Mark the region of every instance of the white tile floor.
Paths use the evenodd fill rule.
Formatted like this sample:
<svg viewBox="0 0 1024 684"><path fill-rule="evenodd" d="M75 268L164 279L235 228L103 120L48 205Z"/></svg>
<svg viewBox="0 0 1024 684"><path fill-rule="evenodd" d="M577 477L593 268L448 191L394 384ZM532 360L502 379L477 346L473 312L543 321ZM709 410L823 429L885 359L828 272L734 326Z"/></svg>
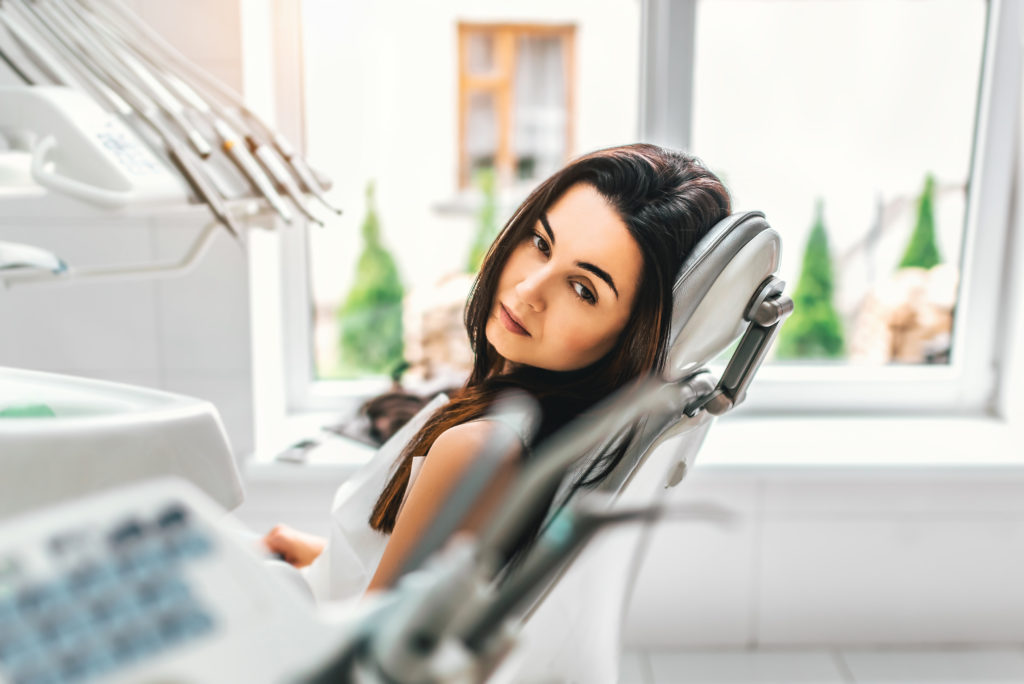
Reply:
<svg viewBox="0 0 1024 684"><path fill-rule="evenodd" d="M1024 645L983 648L964 648L940 650L837 648L833 650L798 650L770 649L735 651L631 651L624 655L620 676L621 684L983 684L1024 684Z"/></svg>

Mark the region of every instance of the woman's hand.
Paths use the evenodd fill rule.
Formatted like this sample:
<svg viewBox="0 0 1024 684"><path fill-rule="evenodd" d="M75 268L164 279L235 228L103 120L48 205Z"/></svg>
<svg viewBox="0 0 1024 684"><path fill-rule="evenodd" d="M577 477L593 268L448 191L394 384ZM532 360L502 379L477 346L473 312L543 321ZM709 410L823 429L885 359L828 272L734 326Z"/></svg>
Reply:
<svg viewBox="0 0 1024 684"><path fill-rule="evenodd" d="M279 554L288 563L298 568L308 566L320 555L326 544L325 538L299 531L286 525L277 525L262 539L263 543L270 552Z"/></svg>

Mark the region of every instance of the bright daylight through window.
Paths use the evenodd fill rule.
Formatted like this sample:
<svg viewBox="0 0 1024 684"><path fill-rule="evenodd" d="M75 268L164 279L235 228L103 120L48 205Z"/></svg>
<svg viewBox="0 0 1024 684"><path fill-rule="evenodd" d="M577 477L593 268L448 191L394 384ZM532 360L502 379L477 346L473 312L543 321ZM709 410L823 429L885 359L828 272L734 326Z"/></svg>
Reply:
<svg viewBox="0 0 1024 684"><path fill-rule="evenodd" d="M460 317L474 270L491 239L532 186L577 153L639 139L642 3L618 1L467 5L457 2L405 5L399 22L391 5L305 0L302 13L306 144L315 162L337 182L334 195L347 213L326 228L309 227L306 248L313 315L308 343L314 383L398 375L410 382L459 383L471 360ZM797 307L771 357L806 379L847 367L891 374L909 367L947 367L959 350L953 347L986 23L986 3L858 0L847 2L722 0L697 3L693 36L693 70L691 150L720 175L733 194L734 210L762 209L785 243L782 273Z"/></svg>
<svg viewBox="0 0 1024 684"><path fill-rule="evenodd" d="M984 2L757 2L735 0L700 3L697 11L693 151L709 161L731 189L737 208L762 209L784 240L783 277L794 287L795 313L782 330L774 358L818 362L842 360L857 364L945 364L949 359L960 272L965 212L984 39L986 9Z"/></svg>

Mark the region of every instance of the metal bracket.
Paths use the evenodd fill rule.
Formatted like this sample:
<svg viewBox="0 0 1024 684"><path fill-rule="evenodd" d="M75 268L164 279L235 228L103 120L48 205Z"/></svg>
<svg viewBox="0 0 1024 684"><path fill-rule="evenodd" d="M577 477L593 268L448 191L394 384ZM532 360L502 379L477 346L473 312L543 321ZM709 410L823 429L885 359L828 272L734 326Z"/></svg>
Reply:
<svg viewBox="0 0 1024 684"><path fill-rule="evenodd" d="M746 398L746 390L766 356L778 332L779 327L793 311L793 300L783 294L785 282L774 276L769 276L750 300L744 314L744 319L750 323L732 356L715 390L694 402L685 409L686 414L692 417L702 410L706 410L713 415L722 415L741 403Z"/></svg>

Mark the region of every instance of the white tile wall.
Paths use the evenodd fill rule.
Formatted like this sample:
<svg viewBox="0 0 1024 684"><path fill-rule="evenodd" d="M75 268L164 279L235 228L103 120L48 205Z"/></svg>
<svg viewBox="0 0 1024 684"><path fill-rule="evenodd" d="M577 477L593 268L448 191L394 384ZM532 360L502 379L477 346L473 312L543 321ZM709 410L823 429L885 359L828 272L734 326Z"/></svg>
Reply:
<svg viewBox="0 0 1024 684"><path fill-rule="evenodd" d="M858 650L840 646L821 650L768 649L748 650L721 650L662 652L631 652L622 662L619 681L623 683L666 684L697 682L704 684L736 684L752 682L842 682L848 684L1018 684L1024 681L1024 649L1019 647L993 646L966 648Z"/></svg>
<svg viewBox="0 0 1024 684"><path fill-rule="evenodd" d="M642 654L637 652L624 653L620 663L620 669L619 680L620 684L654 684L649 672L650 666L646 654Z"/></svg>
<svg viewBox="0 0 1024 684"><path fill-rule="evenodd" d="M681 644L746 644L753 638L752 607L755 601L756 561L756 483L726 480L698 467L671 495L671 501L707 501L733 510L737 519L727 528L701 523L665 522L655 530L643 567L639 574L625 630L627 644L670 647Z"/></svg>
<svg viewBox="0 0 1024 684"><path fill-rule="evenodd" d="M724 654L709 652L655 652L648 654L654 681L658 684L727 684L846 684L840 666L832 654L825 652L771 652L741 651Z"/></svg>
<svg viewBox="0 0 1024 684"><path fill-rule="evenodd" d="M1021 649L986 648L980 649L939 652L932 650L908 651L858 651L844 650L841 656L857 684L971 684L975 683L998 684L1018 684L1024 681L1024 653Z"/></svg>
<svg viewBox="0 0 1024 684"><path fill-rule="evenodd" d="M60 285L54 286L16 287L0 292L0 318L5 332L0 337L0 364L39 369L99 375L116 372L145 373L154 369L159 362L152 302L155 289L152 283L89 284L78 287ZM114 226L103 226L94 221L75 225L45 225L41 220L21 221L6 218L0 225L0 239L33 244L52 250L72 265L127 264L148 261L152 255L152 237L143 222L129 222Z"/></svg>
<svg viewBox="0 0 1024 684"><path fill-rule="evenodd" d="M760 551L762 558L759 619L757 629L761 644L893 643L971 643L1024 639L1024 565L1024 520L1003 520L989 515L968 520L941 514L933 519L893 519L833 517L799 521L766 521Z"/></svg>
<svg viewBox="0 0 1024 684"><path fill-rule="evenodd" d="M199 268L186 277L160 281L157 285L157 321L163 365L169 376L180 372L200 373L219 378L247 378L251 372L250 331L248 291L248 272L244 247L224 230L217 230ZM161 260L176 260L186 252L200 230L199 226L163 225L157 231L157 252Z"/></svg>
<svg viewBox="0 0 1024 684"><path fill-rule="evenodd" d="M700 466L674 496L686 500L712 500L735 509L740 517L730 529L666 524L657 534L640 573L626 625L626 646L675 648L710 646L860 644L971 644L1018 642L1024 639L1024 565L1024 474L1015 470L921 469L894 473L888 468L789 471L783 468L743 471Z"/></svg>

